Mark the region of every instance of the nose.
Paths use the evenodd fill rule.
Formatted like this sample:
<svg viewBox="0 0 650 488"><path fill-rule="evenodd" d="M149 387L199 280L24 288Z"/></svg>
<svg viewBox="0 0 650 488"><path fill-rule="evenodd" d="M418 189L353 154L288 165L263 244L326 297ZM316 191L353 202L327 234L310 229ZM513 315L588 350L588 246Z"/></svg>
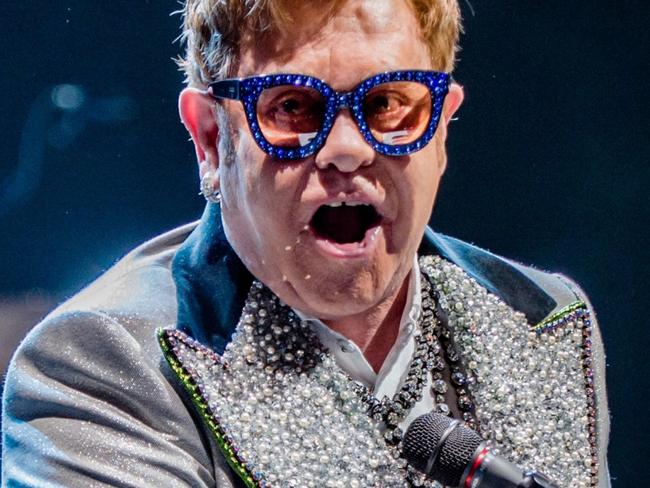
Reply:
<svg viewBox="0 0 650 488"><path fill-rule="evenodd" d="M344 109L337 114L330 132L324 144L316 154L315 163L319 169L325 169L332 166L342 172L355 172L359 167L371 165L375 156L375 152L360 132L348 109Z"/></svg>

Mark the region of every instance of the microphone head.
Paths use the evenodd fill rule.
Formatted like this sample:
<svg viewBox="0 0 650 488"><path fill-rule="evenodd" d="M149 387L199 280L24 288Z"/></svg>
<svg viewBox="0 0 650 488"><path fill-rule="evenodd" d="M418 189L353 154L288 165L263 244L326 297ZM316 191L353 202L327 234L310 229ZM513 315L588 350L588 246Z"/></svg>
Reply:
<svg viewBox="0 0 650 488"><path fill-rule="evenodd" d="M443 434L451 425L453 419L439 413L431 412L415 419L406 431L403 441L402 455L412 466L445 486L459 486L464 472L473 459L479 446L484 442L479 434L469 428L460 425L454 429L446 439L430 472L425 471L429 459L438 445Z"/></svg>

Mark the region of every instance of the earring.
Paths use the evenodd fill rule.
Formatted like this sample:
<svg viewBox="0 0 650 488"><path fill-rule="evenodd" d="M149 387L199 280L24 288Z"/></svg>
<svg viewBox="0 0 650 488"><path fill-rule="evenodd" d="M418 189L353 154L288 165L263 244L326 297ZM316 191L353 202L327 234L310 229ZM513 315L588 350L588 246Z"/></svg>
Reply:
<svg viewBox="0 0 650 488"><path fill-rule="evenodd" d="M221 201L221 194L219 190L215 189L216 179L215 175L209 171L202 176L200 184L200 190L199 194L203 195L206 200L210 202L219 204Z"/></svg>

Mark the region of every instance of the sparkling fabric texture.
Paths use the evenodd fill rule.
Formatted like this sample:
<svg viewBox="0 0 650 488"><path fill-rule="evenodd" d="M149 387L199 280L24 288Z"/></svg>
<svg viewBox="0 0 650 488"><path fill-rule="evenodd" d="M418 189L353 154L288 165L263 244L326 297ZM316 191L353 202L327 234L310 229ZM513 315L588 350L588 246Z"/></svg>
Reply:
<svg viewBox="0 0 650 488"><path fill-rule="evenodd" d="M547 474L562 487L581 488L595 486L597 482L596 440L592 433L595 421L593 390L590 386L590 321L585 305L579 303L534 331L522 314L514 311L494 295L489 293L457 267L438 258L425 257L421 262L422 270L431 276L440 305L446 311L450 328L454 331L461 355L471 374L470 382L482 434L502 454L521 467L533 467Z"/></svg>
<svg viewBox="0 0 650 488"><path fill-rule="evenodd" d="M319 486L366 487L398 487L424 484L424 480L412 475L399 455L399 449L386 446L379 423L373 422L356 392L358 389L323 348L311 328L259 282L254 284L235 334L222 358L177 330L161 331L160 338L167 358L216 435L225 456L250 486L313 487ZM480 430L487 442L515 463L543 471L563 487L584 488L597 485L596 415L590 365L591 347L589 315L584 304L578 302L534 329L528 324L524 315L515 311L479 285L458 267L438 257L421 257L420 266L433 285L433 294L446 318L467 373L466 384L475 401Z"/></svg>
<svg viewBox="0 0 650 488"><path fill-rule="evenodd" d="M244 466L255 486L310 487L330 486L351 487L371 486L408 487L402 467L386 446L377 425L367 416L365 406L355 393L355 386L320 347L320 343L306 323L298 320L294 312L280 303L271 292L258 282L253 287L237 332L221 359L177 330L161 336L171 347L171 351L198 389L201 399L217 425L216 434L221 436L232 449L224 453L234 467Z"/></svg>

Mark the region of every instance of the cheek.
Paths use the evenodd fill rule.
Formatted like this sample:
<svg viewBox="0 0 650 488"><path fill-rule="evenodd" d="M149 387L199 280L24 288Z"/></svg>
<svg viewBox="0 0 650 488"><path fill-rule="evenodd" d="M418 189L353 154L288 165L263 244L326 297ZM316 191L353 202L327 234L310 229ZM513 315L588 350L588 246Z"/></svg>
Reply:
<svg viewBox="0 0 650 488"><path fill-rule="evenodd" d="M411 159L397 182L400 199L400 222L396 227L393 239L397 241L401 240L406 245L412 246L413 242L407 243L403 241L419 242L422 233L430 218L438 188L441 175L440 167L437 160L438 153L435 147L431 147L426 150L415 154Z"/></svg>
<svg viewBox="0 0 650 488"><path fill-rule="evenodd" d="M441 143L439 138L436 138L422 153L414 166L415 170L415 185L416 205L423 211L430 215L439 185L446 163L446 157L444 143Z"/></svg>
<svg viewBox="0 0 650 488"><path fill-rule="evenodd" d="M260 227L257 223L258 208L263 207L262 203L257 200L260 195L255 189L258 185L259 166L254 157L254 152L244 139L237 134L234 139L233 157L221 159L227 162L219 167L222 193L221 209L226 235L232 247L249 269L257 268L264 259L262 242L264 238Z"/></svg>
<svg viewBox="0 0 650 488"><path fill-rule="evenodd" d="M272 161L253 142L247 143L241 138L232 164L222 170L223 199L222 211L229 241L235 250L250 268L266 267L268 271L278 272L287 256L287 247L295 245L296 221L294 213L302 186L304 167L299 165L287 165Z"/></svg>
<svg viewBox="0 0 650 488"><path fill-rule="evenodd" d="M410 184L409 190L415 206L419 211L423 206L425 211L430 211L433 203L442 174L438 148L432 145L427 148L426 152L416 153L416 156L411 162L407 171L407 179Z"/></svg>
<svg viewBox="0 0 650 488"><path fill-rule="evenodd" d="M220 169L223 199L222 207L233 215L237 212L237 219L247 218L253 220L259 215L269 209L269 204L275 192L273 175L269 170L269 165L265 154L256 145L250 134L240 132L235 135L235 140L232 157L227 158L228 163Z"/></svg>

